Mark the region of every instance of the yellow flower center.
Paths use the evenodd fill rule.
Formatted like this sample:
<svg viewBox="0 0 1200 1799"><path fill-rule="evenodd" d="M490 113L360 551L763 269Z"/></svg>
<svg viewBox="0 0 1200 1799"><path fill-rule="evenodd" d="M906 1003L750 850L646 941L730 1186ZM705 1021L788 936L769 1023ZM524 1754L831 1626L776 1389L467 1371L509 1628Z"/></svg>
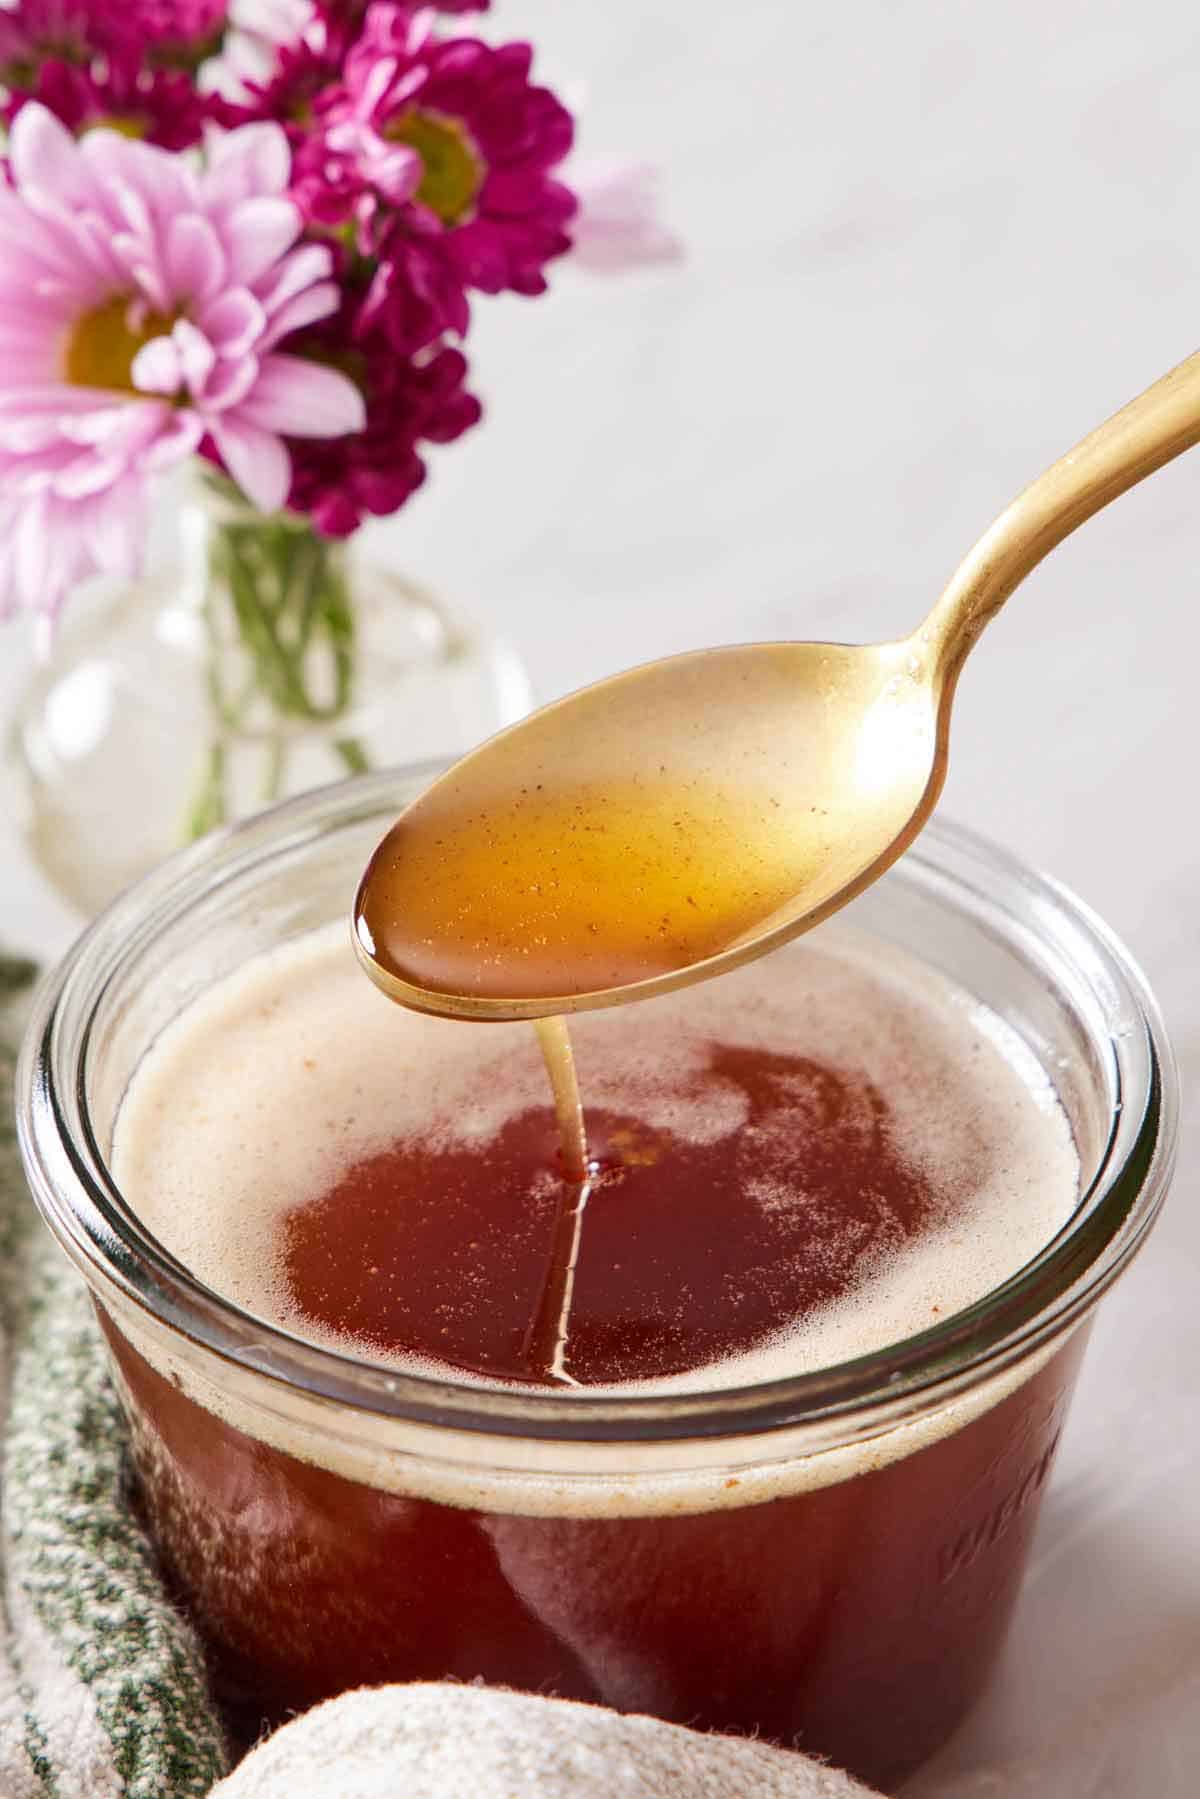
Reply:
<svg viewBox="0 0 1200 1799"><path fill-rule="evenodd" d="M145 138L148 128L147 118L128 115L102 115L89 123L88 129L108 129L130 139L141 140Z"/></svg>
<svg viewBox="0 0 1200 1799"><path fill-rule="evenodd" d="M486 177L486 167L463 123L435 112L412 108L390 123L383 133L389 140L407 145L420 156L424 171L415 197L448 226L460 223L470 212Z"/></svg>
<svg viewBox="0 0 1200 1799"><path fill-rule="evenodd" d="M135 392L131 371L134 359L145 344L171 330L176 319L153 313L138 314L134 323L134 300L128 296L117 296L86 313L74 324L66 343L63 366L65 378L70 384L84 387Z"/></svg>

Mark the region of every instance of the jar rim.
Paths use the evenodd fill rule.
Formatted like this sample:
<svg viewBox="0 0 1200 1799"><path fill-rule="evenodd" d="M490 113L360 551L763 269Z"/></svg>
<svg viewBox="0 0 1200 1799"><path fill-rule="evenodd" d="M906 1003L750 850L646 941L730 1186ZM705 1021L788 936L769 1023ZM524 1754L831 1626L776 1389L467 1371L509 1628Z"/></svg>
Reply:
<svg viewBox="0 0 1200 1799"><path fill-rule="evenodd" d="M86 1097L94 1017L109 983L163 927L218 882L238 877L335 829L394 813L416 781L433 777L442 763L361 776L299 797L216 833L172 857L121 896L92 923L37 991L17 1073L18 1139L34 1198L52 1232L100 1297L130 1303L163 1325L238 1367L341 1406L464 1431L558 1442L673 1441L750 1435L814 1423L866 1430L913 1402L938 1403L1019 1363L1078 1323L1121 1272L1145 1239L1169 1187L1178 1134L1178 1081L1161 1017L1141 970L1107 927L1067 889L968 828L936 818L887 877L926 888L954 909L986 914L993 932L1037 943L1088 997L1107 1034L1092 1045L1106 1067L1113 1104L1109 1135L1070 1219L1030 1262L979 1300L911 1337L828 1367L742 1386L653 1394L483 1387L470 1379L402 1371L312 1343L239 1307L202 1283L142 1226L116 1186L94 1135Z"/></svg>

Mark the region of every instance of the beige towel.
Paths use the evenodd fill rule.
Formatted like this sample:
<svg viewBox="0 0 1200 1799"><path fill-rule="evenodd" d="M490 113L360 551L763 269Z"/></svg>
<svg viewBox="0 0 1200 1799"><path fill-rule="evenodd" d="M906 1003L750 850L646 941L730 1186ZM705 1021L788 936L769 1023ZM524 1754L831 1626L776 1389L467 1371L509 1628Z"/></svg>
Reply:
<svg viewBox="0 0 1200 1799"><path fill-rule="evenodd" d="M749 1740L703 1734L643 1716L623 1716L600 1707L476 1686L425 1683L360 1690L329 1701L279 1729L213 1790L212 1799L871 1799L867 1788L803 1756Z"/></svg>

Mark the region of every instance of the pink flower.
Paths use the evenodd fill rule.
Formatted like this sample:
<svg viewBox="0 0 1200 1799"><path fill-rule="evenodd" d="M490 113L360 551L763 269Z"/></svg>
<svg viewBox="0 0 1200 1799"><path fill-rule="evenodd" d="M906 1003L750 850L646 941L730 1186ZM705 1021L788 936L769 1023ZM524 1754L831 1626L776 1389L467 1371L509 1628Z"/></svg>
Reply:
<svg viewBox="0 0 1200 1799"><path fill-rule="evenodd" d="M464 388L468 363L459 351L443 347L411 359L399 358L384 340L376 338L350 358L366 400L365 428L346 437L292 444L294 477L288 504L292 510L308 515L327 537L352 534L366 514L384 516L398 509L423 481L427 470L417 448L422 442L449 443L479 421L483 411L477 399ZM320 328L305 341L306 350L344 360L347 325L341 321Z"/></svg>
<svg viewBox="0 0 1200 1799"><path fill-rule="evenodd" d="M54 58L43 63L31 91L16 90L4 111L9 124L30 101L39 101L76 135L97 124L110 124L133 136L174 151L198 144L209 121L221 121L230 110L215 96L200 95L189 75L177 70L140 68L114 56L86 69Z"/></svg>
<svg viewBox="0 0 1200 1799"><path fill-rule="evenodd" d="M11 135L11 188L0 193L0 455L0 615L20 604L52 611L73 581L99 569L130 573L139 560L147 484L207 442L250 501L267 512L285 503L293 469L285 440L360 432L366 420L361 393L346 375L278 350L279 341L337 310L327 248L297 244L302 220L285 193L290 171L286 139L273 124L252 125L214 138L202 170L182 156L103 130L76 140L44 107L31 103L20 112Z"/></svg>

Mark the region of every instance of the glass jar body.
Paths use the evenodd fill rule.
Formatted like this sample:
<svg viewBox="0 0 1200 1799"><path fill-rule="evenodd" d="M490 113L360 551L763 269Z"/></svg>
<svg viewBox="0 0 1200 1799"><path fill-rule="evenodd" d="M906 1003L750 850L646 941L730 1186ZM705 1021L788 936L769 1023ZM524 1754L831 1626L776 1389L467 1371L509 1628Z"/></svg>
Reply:
<svg viewBox="0 0 1200 1799"><path fill-rule="evenodd" d="M1022 1037L1059 1093L1079 1149L1084 1189L1075 1218L1025 1271L965 1312L869 1358L758 1387L656 1398L507 1392L402 1373L317 1348L240 1311L198 1283L148 1236L114 1184L106 1159L122 1097L145 1051L185 1005L256 956L349 912L358 873L383 830L432 770L346 782L208 839L123 897L88 933L38 1003L20 1075L22 1142L35 1197L96 1295L131 1418L147 1513L245 1727L362 1680L476 1676L794 1741L878 1782L892 1782L934 1750L970 1704L1004 1633L1093 1305L1141 1243L1163 1197L1173 1157L1175 1102L1169 1050L1139 974L1098 923L1052 886L966 834L938 827L856 906L856 923L970 990Z"/></svg>
<svg viewBox="0 0 1200 1799"><path fill-rule="evenodd" d="M106 1318L147 1515L168 1569L208 1644L217 1692L246 1741L304 1707L354 1686L446 1678L493 1683L613 1706L702 1729L748 1733L812 1752L888 1791L947 1740L982 1689L1007 1629L1087 1332L1085 1326L961 1425L894 1460L843 1456L824 1485L813 1462L778 1470L772 1497L761 1497L766 1483L718 1466L671 1495L662 1510L624 1516L611 1491L590 1500L561 1486L562 1509L529 1513L430 1497L426 1468L398 1457L384 1487L295 1456L199 1404L147 1361ZM638 1482L637 1447L630 1448L629 1481Z"/></svg>

